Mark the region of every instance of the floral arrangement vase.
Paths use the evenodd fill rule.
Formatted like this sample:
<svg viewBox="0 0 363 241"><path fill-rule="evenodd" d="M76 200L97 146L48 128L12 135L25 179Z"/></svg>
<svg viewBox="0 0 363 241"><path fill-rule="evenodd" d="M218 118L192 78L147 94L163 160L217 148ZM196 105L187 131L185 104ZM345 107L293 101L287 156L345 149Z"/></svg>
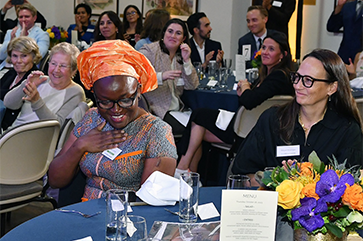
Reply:
<svg viewBox="0 0 363 241"><path fill-rule="evenodd" d="M319 233L315 234L317 235L309 234L306 229L297 229L295 230L294 231L294 241L347 241L348 233L346 232L344 232L342 237L340 238L337 237L332 234L333 233L328 232L325 234Z"/></svg>

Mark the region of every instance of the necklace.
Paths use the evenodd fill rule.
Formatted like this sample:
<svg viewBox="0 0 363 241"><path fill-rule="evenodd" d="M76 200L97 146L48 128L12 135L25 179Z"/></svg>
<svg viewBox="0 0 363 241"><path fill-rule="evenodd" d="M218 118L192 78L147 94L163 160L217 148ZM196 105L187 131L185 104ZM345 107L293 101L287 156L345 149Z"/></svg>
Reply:
<svg viewBox="0 0 363 241"><path fill-rule="evenodd" d="M315 122L309 127L306 127L304 123L302 122L301 117L301 113L299 113L298 117L298 121L306 134L311 128L311 127L323 119L325 115L327 108L325 108L324 112L321 118Z"/></svg>

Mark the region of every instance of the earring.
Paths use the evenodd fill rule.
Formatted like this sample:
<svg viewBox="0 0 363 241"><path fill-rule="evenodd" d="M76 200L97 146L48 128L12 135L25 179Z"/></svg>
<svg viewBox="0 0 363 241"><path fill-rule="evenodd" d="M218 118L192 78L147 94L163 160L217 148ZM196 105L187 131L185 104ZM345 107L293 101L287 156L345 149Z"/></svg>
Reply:
<svg viewBox="0 0 363 241"><path fill-rule="evenodd" d="M328 100L330 103L331 99L331 95L330 94Z"/></svg>
<svg viewBox="0 0 363 241"><path fill-rule="evenodd" d="M99 32L99 35L101 35L101 32Z"/></svg>

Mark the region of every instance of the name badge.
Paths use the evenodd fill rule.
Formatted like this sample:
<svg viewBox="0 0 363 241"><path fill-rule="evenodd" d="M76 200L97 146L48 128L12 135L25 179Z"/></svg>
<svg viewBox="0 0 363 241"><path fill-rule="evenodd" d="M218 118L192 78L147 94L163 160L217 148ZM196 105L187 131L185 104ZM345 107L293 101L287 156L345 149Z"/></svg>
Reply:
<svg viewBox="0 0 363 241"><path fill-rule="evenodd" d="M280 157L295 156L299 156L300 154L300 146L298 145L292 145L288 146L277 146L276 153L276 157Z"/></svg>
<svg viewBox="0 0 363 241"><path fill-rule="evenodd" d="M90 32L93 33L94 31L94 29L89 29L89 27L86 31L86 32Z"/></svg>
<svg viewBox="0 0 363 241"><path fill-rule="evenodd" d="M102 152L103 155L112 160L114 160L122 151L121 149L117 148L112 148L114 149L109 149Z"/></svg>
<svg viewBox="0 0 363 241"><path fill-rule="evenodd" d="M282 2L280 1L273 1L272 6L279 7L283 6L282 5Z"/></svg>
<svg viewBox="0 0 363 241"><path fill-rule="evenodd" d="M178 78L177 82L177 86L184 86L184 79L182 78Z"/></svg>
<svg viewBox="0 0 363 241"><path fill-rule="evenodd" d="M250 60L251 58L251 45L243 45L242 48L242 54L245 58L245 60Z"/></svg>

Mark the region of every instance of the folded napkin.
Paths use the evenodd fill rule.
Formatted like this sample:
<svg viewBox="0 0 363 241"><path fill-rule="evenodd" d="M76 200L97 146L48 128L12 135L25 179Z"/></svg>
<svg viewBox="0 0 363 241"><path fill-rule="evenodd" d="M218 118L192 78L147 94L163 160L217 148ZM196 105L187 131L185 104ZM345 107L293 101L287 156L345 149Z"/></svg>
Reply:
<svg viewBox="0 0 363 241"><path fill-rule="evenodd" d="M179 201L179 180L175 178L161 172L155 170L142 185L140 189L135 194L146 203L150 205L157 206L171 205L175 205L176 201Z"/></svg>
<svg viewBox="0 0 363 241"><path fill-rule="evenodd" d="M74 240L75 241L93 241L92 237L90 236L80 239Z"/></svg>
<svg viewBox="0 0 363 241"><path fill-rule="evenodd" d="M220 129L224 131L226 130L229 124L235 113L233 112L228 111L220 109L218 110L220 111L215 124Z"/></svg>
<svg viewBox="0 0 363 241"><path fill-rule="evenodd" d="M350 81L350 85L352 88L356 88L360 89L363 88L363 77L358 77Z"/></svg>

